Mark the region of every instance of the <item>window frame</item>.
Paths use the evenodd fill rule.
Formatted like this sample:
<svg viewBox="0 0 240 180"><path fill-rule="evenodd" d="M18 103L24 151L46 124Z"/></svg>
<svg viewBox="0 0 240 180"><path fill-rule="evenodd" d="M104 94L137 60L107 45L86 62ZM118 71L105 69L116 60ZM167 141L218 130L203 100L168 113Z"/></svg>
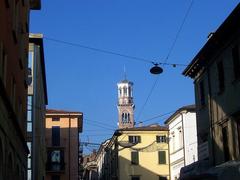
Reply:
<svg viewBox="0 0 240 180"><path fill-rule="evenodd" d="M52 126L52 146L60 146L60 140L61 142L60 138L61 136L60 133L61 135L61 130L60 126ZM58 134L55 134L56 133Z"/></svg>
<svg viewBox="0 0 240 180"><path fill-rule="evenodd" d="M141 143L141 136L137 135L139 136L134 136L130 135L128 136L128 140L131 144L132 143L136 144Z"/></svg>
<svg viewBox="0 0 240 180"><path fill-rule="evenodd" d="M167 136L165 135L157 135L156 138L156 142L159 143L167 143Z"/></svg>
<svg viewBox="0 0 240 180"><path fill-rule="evenodd" d="M166 151L162 150L160 151L158 151L158 164L160 165L167 164L167 160ZM161 154L164 155L164 161L163 159L162 161ZM162 154L163 153L165 154Z"/></svg>
<svg viewBox="0 0 240 180"><path fill-rule="evenodd" d="M131 151L131 164L134 165L139 165L139 152L137 151Z"/></svg>

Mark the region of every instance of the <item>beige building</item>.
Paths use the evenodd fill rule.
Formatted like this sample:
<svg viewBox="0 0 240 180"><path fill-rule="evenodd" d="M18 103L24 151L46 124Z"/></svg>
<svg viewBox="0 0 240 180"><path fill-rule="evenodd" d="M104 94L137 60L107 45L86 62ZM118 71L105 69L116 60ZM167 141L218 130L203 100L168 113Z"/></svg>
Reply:
<svg viewBox="0 0 240 180"><path fill-rule="evenodd" d="M240 5L239 3L233 11L217 30L210 36L207 42L190 63L183 73L184 75L194 79L197 113L198 149L199 160L210 167L214 166L221 167L227 166L231 167L232 174L225 175L227 174L212 173L220 178L219 179L235 178L239 179L240 177L239 171L233 167L239 167L240 153L240 81L240 9ZM226 170L225 173L229 173Z"/></svg>
<svg viewBox="0 0 240 180"><path fill-rule="evenodd" d="M29 18L31 9L40 9L41 1L39 0L24 1L2 0L0 2L0 180L26 180L27 176L27 162L28 148L26 144L26 127L27 105L27 60L28 48Z"/></svg>
<svg viewBox="0 0 240 180"><path fill-rule="evenodd" d="M27 145L29 149L30 153L28 156L28 167L27 180L41 180L45 178L46 149L45 142L45 116L46 106L48 102L47 95L47 90L45 69L45 65L42 34L30 34L29 41L29 47L28 70L28 88L27 111Z"/></svg>
<svg viewBox="0 0 240 180"><path fill-rule="evenodd" d="M46 137L47 155L46 172L47 170L46 180L77 180L79 177L79 142L80 144L79 134L82 130L83 114L80 112L72 112L60 110L47 110L46 115Z"/></svg>
<svg viewBox="0 0 240 180"><path fill-rule="evenodd" d="M90 161L93 168L92 173L97 172L98 174L97 178L101 180L149 180L147 179L156 180L170 180L169 165L169 160L168 137L168 128L163 126L155 125L149 125L149 126L120 129L116 130L114 134L111 139L104 142L100 147L98 151L96 156L95 161ZM96 178L95 174L94 177L93 178Z"/></svg>

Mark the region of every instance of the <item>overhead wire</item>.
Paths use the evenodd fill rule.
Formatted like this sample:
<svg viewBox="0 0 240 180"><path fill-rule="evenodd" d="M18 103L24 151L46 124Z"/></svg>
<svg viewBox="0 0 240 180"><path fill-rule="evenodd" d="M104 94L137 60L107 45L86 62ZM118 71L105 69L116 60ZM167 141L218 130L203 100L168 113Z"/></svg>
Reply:
<svg viewBox="0 0 240 180"><path fill-rule="evenodd" d="M102 53L107 54L118 56L126 58L130 60L133 60L148 63L152 64L155 62L148 59L125 54L112 51L98 48L93 47L77 43L75 43L58 39L53 38L44 36L44 40L45 38L46 40L58 43L72 46L77 47L94 51ZM187 66L186 64L172 63L159 62L159 64L173 66Z"/></svg>
<svg viewBox="0 0 240 180"><path fill-rule="evenodd" d="M177 32L172 45L171 46L169 51L165 59L163 64L167 64L165 63L169 60L168 59L170 56L175 46L181 32L183 27L190 12L193 5L194 0L191 0L190 4L186 12L182 22Z"/></svg>
<svg viewBox="0 0 240 180"><path fill-rule="evenodd" d="M167 61L171 54L173 50L178 39L186 20L192 7L194 0L191 0L191 2L186 12L182 22L177 32L173 42L167 55L164 62L162 64L161 62L155 63L153 61L153 64L158 65L158 64L165 65L170 64L172 63L167 63ZM157 85L157 84L159 77L159 75L154 82L145 101L139 112L139 114L137 119L138 121L138 119L142 113L151 96L153 92L153 91ZM173 66L175 65L173 64L172 64Z"/></svg>

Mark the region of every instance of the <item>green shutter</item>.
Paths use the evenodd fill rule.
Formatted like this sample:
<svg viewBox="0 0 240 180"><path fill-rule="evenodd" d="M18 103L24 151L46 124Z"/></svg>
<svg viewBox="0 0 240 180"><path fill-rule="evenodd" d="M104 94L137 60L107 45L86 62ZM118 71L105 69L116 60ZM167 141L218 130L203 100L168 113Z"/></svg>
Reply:
<svg viewBox="0 0 240 180"><path fill-rule="evenodd" d="M139 159L138 152L131 152L131 163L136 165L139 164Z"/></svg>
<svg viewBox="0 0 240 180"><path fill-rule="evenodd" d="M159 164L166 164L166 152L164 151L159 151L158 154L159 160Z"/></svg>

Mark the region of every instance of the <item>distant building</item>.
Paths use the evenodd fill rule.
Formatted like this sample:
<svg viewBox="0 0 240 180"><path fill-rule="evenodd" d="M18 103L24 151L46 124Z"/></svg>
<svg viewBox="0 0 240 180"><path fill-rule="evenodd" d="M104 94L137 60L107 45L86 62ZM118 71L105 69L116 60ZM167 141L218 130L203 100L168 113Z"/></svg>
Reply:
<svg viewBox="0 0 240 180"><path fill-rule="evenodd" d="M28 87L27 110L27 124L26 122L27 130L27 143L30 153L28 156L28 166L27 180L41 180L45 178L46 149L45 142L45 116L46 106L48 102L47 95L47 88L46 81L45 66L43 44L42 34L30 34L29 41L29 47L28 70Z"/></svg>
<svg viewBox="0 0 240 180"><path fill-rule="evenodd" d="M101 180L105 180L106 178L106 174L108 173L107 170L107 163L106 165L107 159L106 152L108 144L110 141L109 139L105 141L100 145L98 152L97 152L95 160L98 174L98 179Z"/></svg>
<svg viewBox="0 0 240 180"><path fill-rule="evenodd" d="M84 170L83 175L83 180L98 180L98 173L96 161L95 161L97 153L96 154L96 150L94 150L91 154L83 156L83 166Z"/></svg>
<svg viewBox="0 0 240 180"><path fill-rule="evenodd" d="M240 22L240 3L238 5L218 29L209 38L207 42L184 71L184 75L194 79L196 103L198 142L198 154L200 162L196 166L206 168L196 169L196 172L213 176L217 177L217 179L239 179L240 175L239 171L240 163L240 102L239 104L240 96ZM191 167L183 169L183 177L187 178L192 172L188 169L195 169ZM203 167L201 164L206 164Z"/></svg>
<svg viewBox="0 0 240 180"><path fill-rule="evenodd" d="M116 168L117 172L116 174L119 180L124 180L128 179L133 180L142 180L146 179L157 180L166 180L170 179L169 166L169 157L168 150L169 152L168 141L168 134L169 132L167 127L163 127L158 125L152 125L148 126L121 129L116 132L120 135L116 138L116 142L112 148L114 153L114 149L117 149L117 159L113 159L118 162L116 167L112 168Z"/></svg>
<svg viewBox="0 0 240 180"><path fill-rule="evenodd" d="M170 180L169 168L168 137L169 132L167 127L156 125L152 125L140 127L134 127L134 107L132 91L133 83L125 79L118 84L118 115L119 129L115 131L112 137L101 144L96 156L95 160L90 162L88 167L93 167L94 171L98 173L98 179L103 180L143 180L147 179L156 180Z"/></svg>
<svg viewBox="0 0 240 180"><path fill-rule="evenodd" d="M197 151L198 153L197 144L197 133L196 120L195 105L188 105L190 106L185 106L179 109L166 120L165 123L168 127L169 129L169 136L170 168L171 180L175 180L179 178L180 174L180 169L185 166L193 163L197 161L198 160L198 156Z"/></svg>
<svg viewBox="0 0 240 180"><path fill-rule="evenodd" d="M27 176L27 164L28 148L26 144L26 125L27 103L27 76L28 42L30 9L40 9L41 1L37 0L25 1L1 0L0 3L0 74L0 179L13 180L26 180Z"/></svg>
<svg viewBox="0 0 240 180"><path fill-rule="evenodd" d="M133 83L125 79L117 84L118 88L118 126L120 129L123 128L130 128L134 127L134 109L135 107L133 101Z"/></svg>
<svg viewBox="0 0 240 180"><path fill-rule="evenodd" d="M46 180L70 180L79 178L79 133L82 132L83 114L80 112L74 112L59 110L47 110L46 115L46 137L47 155L46 172L47 170Z"/></svg>

